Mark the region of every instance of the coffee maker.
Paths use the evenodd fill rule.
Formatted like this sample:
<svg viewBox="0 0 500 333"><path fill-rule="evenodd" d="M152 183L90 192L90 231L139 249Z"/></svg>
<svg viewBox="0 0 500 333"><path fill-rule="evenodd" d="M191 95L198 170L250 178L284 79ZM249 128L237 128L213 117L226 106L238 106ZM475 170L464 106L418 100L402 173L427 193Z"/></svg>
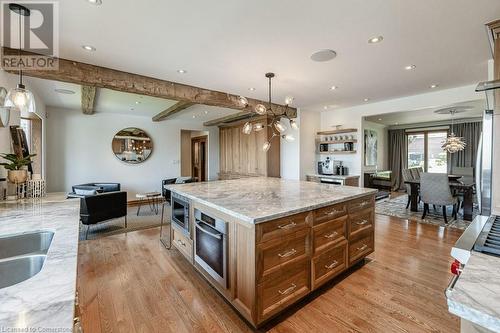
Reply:
<svg viewBox="0 0 500 333"><path fill-rule="evenodd" d="M318 174L323 175L333 175L335 170L334 163L330 158L331 157L328 157L324 160L326 161L319 161L318 164Z"/></svg>

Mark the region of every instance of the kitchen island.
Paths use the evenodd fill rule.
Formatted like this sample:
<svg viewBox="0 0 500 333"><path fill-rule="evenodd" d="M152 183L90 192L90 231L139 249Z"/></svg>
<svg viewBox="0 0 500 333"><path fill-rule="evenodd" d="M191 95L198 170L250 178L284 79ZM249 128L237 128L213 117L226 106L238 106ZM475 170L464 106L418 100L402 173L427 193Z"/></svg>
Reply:
<svg viewBox="0 0 500 333"><path fill-rule="evenodd" d="M172 191L173 213L179 212L175 203L175 196L187 204L186 224L184 228L173 219L172 228L173 244L194 266L233 306L244 317L256 328L333 278L362 260L374 250L374 196L377 190L300 181L293 181L262 177L167 186Z"/></svg>
<svg viewBox="0 0 500 333"><path fill-rule="evenodd" d="M72 332L74 325L76 285L80 203L79 199L66 199L66 193L52 193L43 198L8 201L0 201L0 332ZM35 274L30 277L22 273ZM29 264L29 270L24 263Z"/></svg>

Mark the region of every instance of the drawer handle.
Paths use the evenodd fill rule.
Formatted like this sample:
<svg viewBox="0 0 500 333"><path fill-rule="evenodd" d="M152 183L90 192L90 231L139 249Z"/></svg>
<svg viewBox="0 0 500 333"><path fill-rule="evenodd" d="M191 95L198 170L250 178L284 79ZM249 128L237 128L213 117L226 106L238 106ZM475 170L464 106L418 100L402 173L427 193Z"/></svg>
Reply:
<svg viewBox="0 0 500 333"><path fill-rule="evenodd" d="M291 249L291 250L284 253L280 253L277 255L281 258L285 258L293 255L297 253L297 250L293 249Z"/></svg>
<svg viewBox="0 0 500 333"><path fill-rule="evenodd" d="M280 229L285 230L290 229L296 226L297 224L295 222L291 222L291 223L285 225L281 225L277 227Z"/></svg>
<svg viewBox="0 0 500 333"><path fill-rule="evenodd" d="M369 247L365 244L363 244L363 246L359 248L356 249L359 251L363 251Z"/></svg>
<svg viewBox="0 0 500 333"><path fill-rule="evenodd" d="M367 201L364 201L360 203L361 208L362 207L369 204L371 202Z"/></svg>
<svg viewBox="0 0 500 333"><path fill-rule="evenodd" d="M181 245L185 247L186 245L186 243L179 239L179 240L176 241Z"/></svg>
<svg viewBox="0 0 500 333"><path fill-rule="evenodd" d="M368 223L369 223L369 221L365 219L364 219L360 221L355 222L357 223L356 224L360 225L364 225Z"/></svg>
<svg viewBox="0 0 500 333"><path fill-rule="evenodd" d="M332 209L332 210L326 213L325 214L325 215L330 216L332 216L336 214L341 213L344 211L342 210Z"/></svg>
<svg viewBox="0 0 500 333"><path fill-rule="evenodd" d="M333 233L326 235L323 236L328 239L329 239L333 238L338 235L338 232L334 231Z"/></svg>
<svg viewBox="0 0 500 333"><path fill-rule="evenodd" d="M296 285L292 283L290 287L284 290L278 290L278 292L280 295L284 295L292 291L297 287Z"/></svg>
<svg viewBox="0 0 500 333"><path fill-rule="evenodd" d="M338 261L334 260L330 265L325 265L325 268L328 269L332 269L338 265Z"/></svg>

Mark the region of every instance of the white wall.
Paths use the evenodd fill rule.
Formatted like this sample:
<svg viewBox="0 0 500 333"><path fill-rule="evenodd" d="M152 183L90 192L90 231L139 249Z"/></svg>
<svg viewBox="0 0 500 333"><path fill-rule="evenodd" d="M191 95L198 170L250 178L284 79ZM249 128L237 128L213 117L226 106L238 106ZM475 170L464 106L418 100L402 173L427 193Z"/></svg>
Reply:
<svg viewBox="0 0 500 333"><path fill-rule="evenodd" d="M307 111L301 110L299 115L300 121L300 179L305 180L307 174L316 174L317 172L316 138L316 133L321 129L321 117L320 112L311 110Z"/></svg>
<svg viewBox="0 0 500 333"><path fill-rule="evenodd" d="M360 105L347 108L325 111L321 111L323 107L321 105L302 108L304 113L312 111L321 112L321 119L320 124L321 130L332 130L334 125L341 125L345 128L357 128L359 138L357 153L340 158L349 169L350 174L354 174L361 175L363 168L363 152L362 141L363 117L373 115L405 111L410 112L424 108L435 107L473 100L484 97L483 95L475 92L476 84L460 87L400 98L367 104ZM363 177L361 177L361 182L363 181Z"/></svg>
<svg viewBox="0 0 500 333"><path fill-rule="evenodd" d="M388 166L388 130L386 125L380 124L364 120L363 123L363 128L362 135L359 135L359 139L358 146L362 152L362 160L363 166L362 168L363 172L373 171L378 170L386 170ZM368 130L366 129L376 131L378 140L377 145L377 162L376 166L365 166L364 159L364 130Z"/></svg>
<svg viewBox="0 0 500 333"><path fill-rule="evenodd" d="M90 182L120 182L124 191L128 191L128 200L135 200L135 194L139 192L157 191L161 190L161 180L165 178L172 178L180 175L180 129L199 130L209 130L209 179L216 179L219 168L218 127L204 128L201 121L193 121L170 120L159 122L152 122L150 117L121 115L110 113L97 113L90 116L84 115L79 111L47 108L47 180L49 192L62 191L70 191L72 185ZM145 162L135 165L126 164L115 157L111 148L112 137L120 130L127 127L137 127L146 131L152 138L154 145L153 153Z"/></svg>

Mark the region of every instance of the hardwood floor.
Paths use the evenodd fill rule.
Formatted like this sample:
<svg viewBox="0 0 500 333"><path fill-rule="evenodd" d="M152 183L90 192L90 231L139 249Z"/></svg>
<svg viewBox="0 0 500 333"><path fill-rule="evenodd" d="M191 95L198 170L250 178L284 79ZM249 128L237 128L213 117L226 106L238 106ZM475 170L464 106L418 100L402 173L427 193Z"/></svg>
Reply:
<svg viewBox="0 0 500 333"><path fill-rule="evenodd" d="M448 312L444 292L450 278L449 267L451 262L450 249L460 235L460 230L447 230L431 225L419 224L385 216L376 215L376 226L375 251L364 264L336 279L277 318L259 331L268 332L459 332L459 319ZM83 242L79 245L78 282L82 324L85 333L104 332L251 332L251 328L185 260L177 250L167 251L159 242L159 229L155 228Z"/></svg>

